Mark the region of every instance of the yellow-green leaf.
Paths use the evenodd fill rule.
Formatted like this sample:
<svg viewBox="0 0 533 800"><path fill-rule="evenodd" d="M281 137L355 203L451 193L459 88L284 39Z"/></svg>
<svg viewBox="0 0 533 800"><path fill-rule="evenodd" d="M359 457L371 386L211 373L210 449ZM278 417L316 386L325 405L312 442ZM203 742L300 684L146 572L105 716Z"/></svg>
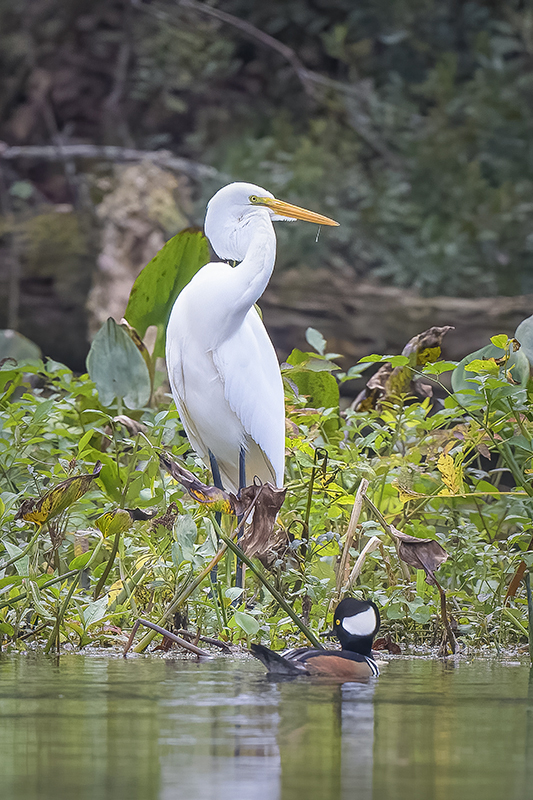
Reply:
<svg viewBox="0 0 533 800"><path fill-rule="evenodd" d="M83 496L89 489L93 480L98 476L102 467L101 462L96 462L93 473L76 476L63 481L37 500L30 498L23 501L14 519L20 519L42 525L59 514Z"/></svg>

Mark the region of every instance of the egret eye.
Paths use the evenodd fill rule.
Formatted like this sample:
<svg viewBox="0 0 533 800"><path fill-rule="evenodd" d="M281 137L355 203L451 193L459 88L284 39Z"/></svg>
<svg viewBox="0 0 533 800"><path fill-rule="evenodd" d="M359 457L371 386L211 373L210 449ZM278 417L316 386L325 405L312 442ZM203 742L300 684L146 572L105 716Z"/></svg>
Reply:
<svg viewBox="0 0 533 800"><path fill-rule="evenodd" d="M250 202L254 204L258 203L259 202L259 198L257 196L253 195L249 197Z"/></svg>

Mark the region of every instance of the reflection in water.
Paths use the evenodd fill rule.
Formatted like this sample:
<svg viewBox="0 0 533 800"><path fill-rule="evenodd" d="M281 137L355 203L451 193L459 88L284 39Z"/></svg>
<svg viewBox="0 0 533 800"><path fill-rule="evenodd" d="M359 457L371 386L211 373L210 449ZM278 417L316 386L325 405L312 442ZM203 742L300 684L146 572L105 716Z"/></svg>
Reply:
<svg viewBox="0 0 533 800"><path fill-rule="evenodd" d="M366 684L347 684L342 687L342 734L341 783L341 796L342 800L355 797L359 800L372 800L373 782L374 717L373 697L376 686L376 680Z"/></svg>
<svg viewBox="0 0 533 800"><path fill-rule="evenodd" d="M0 656L0 800L215 800L386 800L520 800L533 796L533 678L524 666L485 661L447 665L439 661L393 660L383 671L382 678L367 684L332 684L315 679L269 683L255 662L220 658L201 664L189 660L142 657L127 659L76 655L62 656L60 663L32 655L21 657Z"/></svg>

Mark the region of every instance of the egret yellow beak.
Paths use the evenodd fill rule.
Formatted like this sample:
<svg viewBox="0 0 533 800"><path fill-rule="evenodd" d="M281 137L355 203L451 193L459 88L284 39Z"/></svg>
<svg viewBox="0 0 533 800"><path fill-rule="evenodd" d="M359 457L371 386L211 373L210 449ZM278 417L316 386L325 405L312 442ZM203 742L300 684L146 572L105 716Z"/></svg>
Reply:
<svg viewBox="0 0 533 800"><path fill-rule="evenodd" d="M258 197L253 200L254 204L262 205L266 206L277 214L282 216L314 223L321 225L334 226L339 226L339 223L325 216L288 203L274 198L264 197Z"/></svg>

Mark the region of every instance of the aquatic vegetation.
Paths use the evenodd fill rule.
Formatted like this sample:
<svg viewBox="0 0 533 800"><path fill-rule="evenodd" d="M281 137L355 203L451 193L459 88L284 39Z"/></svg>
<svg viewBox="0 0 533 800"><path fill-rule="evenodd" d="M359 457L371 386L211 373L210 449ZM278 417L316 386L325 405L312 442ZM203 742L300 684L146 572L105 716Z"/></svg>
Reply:
<svg viewBox="0 0 533 800"><path fill-rule="evenodd" d="M456 649L456 637L501 644L528 636L527 599L521 578L527 577L533 543L531 533L533 454L530 366L533 316L519 324L521 343L502 334L458 364L439 360L441 340L448 328L433 328L411 339L399 356L370 355L344 374L319 331L307 330L311 352L294 351L282 367L286 398L287 426L285 488L251 485L236 496L211 486L206 469L190 446L158 366L170 301L161 303L161 281L171 299L206 260L201 234L184 231L169 241L146 270L157 262L161 280L148 282L143 272L133 288L123 324L108 320L95 337L87 361L89 374L78 375L55 361L3 359L0 365L0 454L1 492L0 635L18 647L29 639L43 642L47 652L67 641L75 646L116 641L141 616L156 625L186 630L189 620L199 633L234 641L260 637L275 648L301 634L320 647L319 635L328 631L333 608L343 595L353 594L374 600L382 611L387 646L394 647L394 638ZM371 363L382 365L348 409L341 410L339 385L360 375ZM149 323L159 328L155 354L149 353L132 322L144 333ZM247 566L244 587L234 585L236 557ZM142 652L157 634L152 629L134 648ZM234 539L238 520L246 532L237 545ZM451 373L451 389L440 380Z"/></svg>

